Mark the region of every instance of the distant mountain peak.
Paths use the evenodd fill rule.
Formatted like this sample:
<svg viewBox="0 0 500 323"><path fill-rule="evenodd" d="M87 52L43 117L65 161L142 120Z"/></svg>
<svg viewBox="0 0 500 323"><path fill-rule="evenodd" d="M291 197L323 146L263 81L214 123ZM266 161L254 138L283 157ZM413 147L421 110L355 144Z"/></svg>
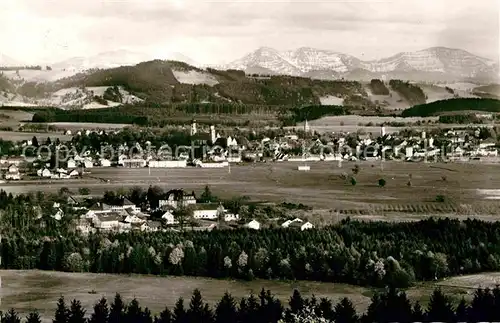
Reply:
<svg viewBox="0 0 500 323"><path fill-rule="evenodd" d="M353 73L358 76L358 70L365 70L367 75L375 77L382 76L395 78L404 76L410 80L415 76L416 80L428 80L425 78L432 78L456 80L498 78L498 64L489 60L470 53L464 50L437 46L412 52L401 52L389 57L370 61L363 61L353 56L329 50L313 48L304 46L294 50L280 51L270 47L262 47L229 64L225 68L245 70L255 70L260 68L274 74L285 74L311 77L329 75L337 75L337 77L343 77Z"/></svg>

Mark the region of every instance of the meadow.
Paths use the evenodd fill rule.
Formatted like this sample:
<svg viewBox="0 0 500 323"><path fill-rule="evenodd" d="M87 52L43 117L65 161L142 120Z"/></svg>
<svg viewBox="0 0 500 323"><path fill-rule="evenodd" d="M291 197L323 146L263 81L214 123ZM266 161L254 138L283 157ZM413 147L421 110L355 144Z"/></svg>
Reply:
<svg viewBox="0 0 500 323"><path fill-rule="evenodd" d="M373 289L342 284L296 281L255 280L251 281L221 280L207 278L185 277L158 277L139 275L121 275L82 273L69 273L49 271L29 270L0 270L0 275L2 283L0 310L6 311L10 308L14 308L24 316L33 309L38 309L43 318L49 322L53 315L57 300L62 294L67 300L78 299L89 313L97 300L104 296L110 301L118 291L127 302L135 298L140 301L141 306L147 306L154 313L158 313L163 310L166 305L172 308L179 297L189 300L194 289L198 288L204 298L210 305L215 305L226 290L238 299L251 293L258 294L262 288L270 290L286 305L294 289L298 289L304 296L328 297L336 302L343 297L349 297L359 312L365 311L370 303L370 299L374 292ZM477 285L473 282L490 275L481 274L469 276L465 280L460 277L438 282L420 284L407 290L407 294L412 301L419 301L425 306L428 301L428 297L434 288L438 285L448 294L454 293L454 300L458 302L462 296L469 300ZM491 277L498 277L494 272Z"/></svg>
<svg viewBox="0 0 500 323"><path fill-rule="evenodd" d="M230 168L218 169L187 168L183 169L113 168L94 168L83 179L67 181L61 180L22 182L4 184L3 189L14 194L40 190L57 193L63 186L76 193L79 187L88 187L92 194L101 194L108 190L128 189L137 186L147 189L150 185L157 185L165 190L180 188L201 193L205 185L209 185L214 194L224 198L247 196L252 200L279 203L285 202L300 203L313 207L310 216L333 221L349 216L364 219L398 219L413 220L432 215L441 215L467 217L472 216L490 220L496 219L500 205L500 199L496 198L500 183L499 164L467 163L437 163L381 161L343 162L339 165L337 161L308 163L312 169L308 172L297 171L300 162L277 162L234 165ZM352 175L352 170L357 163L360 167L355 186L343 177ZM384 188L379 186L379 178L386 181ZM438 196L444 197L440 201L436 200Z"/></svg>

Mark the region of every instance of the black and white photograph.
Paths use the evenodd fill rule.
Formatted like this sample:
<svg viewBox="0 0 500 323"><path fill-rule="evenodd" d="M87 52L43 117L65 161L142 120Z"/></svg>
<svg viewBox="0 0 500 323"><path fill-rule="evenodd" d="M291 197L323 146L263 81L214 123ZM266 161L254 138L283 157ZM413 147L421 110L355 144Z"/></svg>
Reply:
<svg viewBox="0 0 500 323"><path fill-rule="evenodd" d="M0 0L0 323L257 323L500 322L500 1L493 0Z"/></svg>

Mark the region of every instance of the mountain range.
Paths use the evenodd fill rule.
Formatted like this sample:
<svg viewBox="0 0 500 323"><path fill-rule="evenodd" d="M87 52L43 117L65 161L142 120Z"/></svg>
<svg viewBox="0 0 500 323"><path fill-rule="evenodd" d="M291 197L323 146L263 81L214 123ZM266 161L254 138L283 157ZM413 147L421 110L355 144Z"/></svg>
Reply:
<svg viewBox="0 0 500 323"><path fill-rule="evenodd" d="M306 47L302 47L295 50L281 51L268 47L262 47L239 59L221 67L223 69L234 69L243 70L250 74L290 75L324 79L336 79L343 78L347 79L366 80L375 78L390 79L394 78L421 81L457 81L472 80L489 82L498 80L499 72L498 62L480 57L463 50L441 47L435 47L413 52L403 52L381 60L364 61L353 56L333 51Z"/></svg>
<svg viewBox="0 0 500 323"><path fill-rule="evenodd" d="M373 79L400 79L414 81L436 82L467 81L482 83L497 83L499 79L499 63L476 55L463 50L441 47L435 47L413 52L403 52L383 59L367 61L362 60L354 56L334 51L306 47L302 47L295 50L281 51L268 47L262 47L224 66L203 65L180 53L172 53L166 54L160 59L180 61L199 68L211 67L222 70L235 69L244 71L248 74L281 75L301 76L316 79L340 79L366 81ZM50 64L53 70L50 75L46 73L37 73L36 81L50 76L52 80L64 74L65 77L94 68L107 69L122 66L130 66L157 58L148 54L121 49L90 56L75 57ZM0 54L0 66L18 66L25 65L10 57Z"/></svg>

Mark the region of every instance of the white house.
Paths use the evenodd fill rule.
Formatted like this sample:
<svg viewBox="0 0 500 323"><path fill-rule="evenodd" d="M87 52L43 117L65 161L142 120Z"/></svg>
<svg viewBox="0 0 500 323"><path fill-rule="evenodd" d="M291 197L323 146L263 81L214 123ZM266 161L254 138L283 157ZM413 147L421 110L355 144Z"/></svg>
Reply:
<svg viewBox="0 0 500 323"><path fill-rule="evenodd" d="M73 160L72 158L68 160L67 163L67 167L70 168L76 168L77 166L77 165L74 159Z"/></svg>
<svg viewBox="0 0 500 323"><path fill-rule="evenodd" d="M312 223L308 222L305 223L300 226L301 231L302 231L314 228L314 225Z"/></svg>
<svg viewBox="0 0 500 323"><path fill-rule="evenodd" d="M111 161L107 159L100 159L99 162L100 166L103 167L110 167L111 165Z"/></svg>
<svg viewBox="0 0 500 323"><path fill-rule="evenodd" d="M214 220L218 219L219 212L218 205L214 204L198 204L194 210L193 211L193 218L196 219L203 219Z"/></svg>
<svg viewBox="0 0 500 323"><path fill-rule="evenodd" d="M295 222L301 223L304 221L298 218L296 218L292 220L288 220L281 224L281 225L283 228L287 228L293 223L297 223Z"/></svg>
<svg viewBox="0 0 500 323"><path fill-rule="evenodd" d="M17 166L13 164L11 164L8 169L5 175L5 179L8 180L19 180L21 179L21 175Z"/></svg>
<svg viewBox="0 0 500 323"><path fill-rule="evenodd" d="M41 177L45 177L47 178L52 176L52 174L49 169L45 168L42 170L37 170L37 175Z"/></svg>
<svg viewBox="0 0 500 323"><path fill-rule="evenodd" d="M84 159L84 167L87 168L92 168L93 166L93 162L90 160L86 159L85 161Z"/></svg>
<svg viewBox="0 0 500 323"><path fill-rule="evenodd" d="M149 160L148 162L148 166L152 168L183 168L187 167L187 161L185 160Z"/></svg>
<svg viewBox="0 0 500 323"><path fill-rule="evenodd" d="M111 210L114 212L122 211L127 209L131 209L136 212L138 212L141 210L136 205L126 198L122 198L118 203L114 205L110 205Z"/></svg>
<svg viewBox="0 0 500 323"><path fill-rule="evenodd" d="M106 214L102 214L96 216L94 220L94 227L100 230L117 230L119 227L119 223L121 220L121 216L115 213L110 213Z"/></svg>
<svg viewBox="0 0 500 323"><path fill-rule="evenodd" d="M168 225L172 225L178 223L175 219L175 218L172 212L168 211L166 211L161 217L162 220Z"/></svg>
<svg viewBox="0 0 500 323"><path fill-rule="evenodd" d="M79 176L79 172L75 169L71 171L68 175L70 177L75 177Z"/></svg>
<svg viewBox="0 0 500 323"><path fill-rule="evenodd" d="M146 221L142 219L135 215L129 215L125 218L124 222L129 223L143 223Z"/></svg>
<svg viewBox="0 0 500 323"><path fill-rule="evenodd" d="M224 221L228 222L232 221L236 221L239 220L239 215L237 214L229 213L225 213L224 217Z"/></svg>
<svg viewBox="0 0 500 323"><path fill-rule="evenodd" d="M58 209L56 213L51 217L58 221L59 221L63 218L64 214L64 212L60 209Z"/></svg>
<svg viewBox="0 0 500 323"><path fill-rule="evenodd" d="M259 230L261 225L258 221L254 220L250 221L250 222L245 224L244 227L251 229Z"/></svg>

